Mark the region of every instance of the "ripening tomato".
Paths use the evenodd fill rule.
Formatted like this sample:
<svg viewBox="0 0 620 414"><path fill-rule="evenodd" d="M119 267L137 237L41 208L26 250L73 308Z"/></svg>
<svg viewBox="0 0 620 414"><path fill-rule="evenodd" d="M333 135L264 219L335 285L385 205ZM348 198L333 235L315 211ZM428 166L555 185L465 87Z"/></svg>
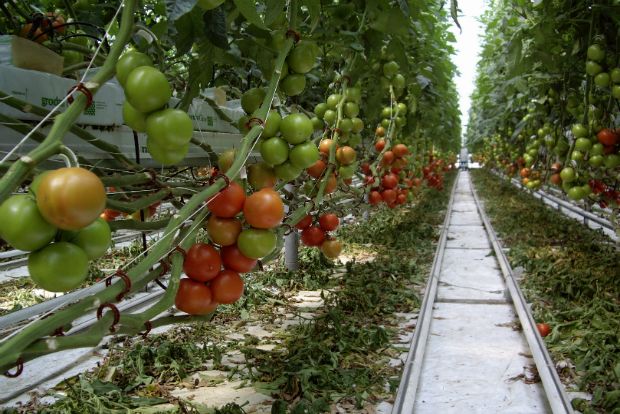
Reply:
<svg viewBox="0 0 620 414"><path fill-rule="evenodd" d="M187 251L183 265L183 269L186 275L193 280L200 282L206 282L215 278L221 269L222 263L219 252L215 247L209 244L201 243L196 243Z"/></svg>
<svg viewBox="0 0 620 414"><path fill-rule="evenodd" d="M325 189L324 194L329 194L333 192L337 187L337 179L336 175L333 173L326 179L328 180Z"/></svg>
<svg viewBox="0 0 620 414"><path fill-rule="evenodd" d="M278 192L270 188L264 188L247 197L243 209L244 215L246 220L251 227L262 229L270 229L276 227L281 223L284 216L284 205Z"/></svg>
<svg viewBox="0 0 620 414"><path fill-rule="evenodd" d="M385 136L385 128L382 126L380 126L376 128L375 135L379 137L381 137ZM381 151L382 149L381 150L377 150L377 151ZM384 143L385 145L385 140Z"/></svg>
<svg viewBox="0 0 620 414"><path fill-rule="evenodd" d="M324 241L326 236L324 231L320 227L314 226L310 226L302 231L301 238L302 243L308 246L320 246Z"/></svg>
<svg viewBox="0 0 620 414"><path fill-rule="evenodd" d="M243 228L240 220L233 218L227 218L219 217L215 215L211 215L207 222L206 229L211 240L216 244L223 246L227 246L235 244L238 236Z"/></svg>
<svg viewBox="0 0 620 414"><path fill-rule="evenodd" d="M337 258L340 254L342 250L342 244L339 240L333 239L328 239L321 244L320 249L324 255L328 258L333 259Z"/></svg>
<svg viewBox="0 0 620 414"><path fill-rule="evenodd" d="M356 159L357 154L355 150L348 146L344 146L337 149L336 154L336 158L339 163L345 165L349 165L353 163Z"/></svg>
<svg viewBox="0 0 620 414"><path fill-rule="evenodd" d="M321 215L319 218L319 225L321 229L327 232L328 231L332 231L336 229L338 227L339 223L339 219L337 215L333 213L328 213Z"/></svg>
<svg viewBox="0 0 620 414"><path fill-rule="evenodd" d="M311 225L313 220L311 215L305 215L295 226L296 228L300 230L303 230L307 228Z"/></svg>
<svg viewBox="0 0 620 414"><path fill-rule="evenodd" d="M213 300L212 293L210 287L203 283L187 278L180 279L179 287L175 299L175 306L181 311L193 315L205 315L214 311L217 306L217 302Z"/></svg>
<svg viewBox="0 0 620 414"><path fill-rule="evenodd" d="M244 189L238 183L231 181L229 186L213 196L207 202L208 210L218 217L231 218L237 215L243 208L243 206L246 198Z"/></svg>
<svg viewBox="0 0 620 414"><path fill-rule="evenodd" d="M268 187L272 187L276 184L277 178L274 169L269 165L265 162L260 162L255 164L248 166L247 171L247 176L248 182L252 187L253 189L258 190Z"/></svg>
<svg viewBox="0 0 620 414"><path fill-rule="evenodd" d="M46 221L63 230L77 230L86 226L95 221L104 210L106 202L106 193L102 181L93 172L77 167L57 169L46 174L42 179L37 190L37 207Z"/></svg>
<svg viewBox="0 0 620 414"><path fill-rule="evenodd" d="M210 286L213 298L217 302L223 304L231 304L237 301L242 296L244 289L244 284L242 279L239 274L231 270L222 270L217 276L217 277L210 282Z"/></svg>
<svg viewBox="0 0 620 414"><path fill-rule="evenodd" d="M323 154L328 155L331 149L334 145L335 144L333 140L328 138L327 139L323 139L319 144L319 151Z"/></svg>
<svg viewBox="0 0 620 414"><path fill-rule="evenodd" d="M252 259L259 259L268 255L276 248L278 239L276 234L272 231L268 229L258 229L251 228L242 231L238 238L237 245L241 253L245 256Z"/></svg>
<svg viewBox="0 0 620 414"><path fill-rule="evenodd" d="M235 245L227 246L223 247L220 252L224 268L232 270L239 273L246 273L252 270L257 264L257 260L249 258L241 253L241 252L236 244Z"/></svg>

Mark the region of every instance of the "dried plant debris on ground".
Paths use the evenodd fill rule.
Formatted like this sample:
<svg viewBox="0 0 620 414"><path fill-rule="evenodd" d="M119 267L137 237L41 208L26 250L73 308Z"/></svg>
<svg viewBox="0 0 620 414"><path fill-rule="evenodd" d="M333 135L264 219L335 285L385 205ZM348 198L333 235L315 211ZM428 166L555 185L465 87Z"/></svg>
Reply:
<svg viewBox="0 0 620 414"><path fill-rule="evenodd" d="M599 231L595 231L547 207L543 202L524 192L518 191L509 183L485 171L471 173L477 190L482 197L487 212L504 245L510 249L508 255L513 268L523 267L525 271L521 286L529 302L533 303L532 309L536 321L550 324L552 329L545 342L555 361L558 372L569 390L576 389L591 394L592 399L573 399L573 406L585 413L620 413L620 253L609 239Z"/></svg>
<svg viewBox="0 0 620 414"><path fill-rule="evenodd" d="M230 413L259 412L272 413L375 412L379 403L393 401L399 383L402 365L421 300L420 296L431 266L440 226L444 216L450 191L423 190L412 208L397 210L381 209L371 214L370 218L342 228L337 236L345 242L345 263L328 261L315 249L302 248L300 252L300 270L293 272L284 271L280 264L271 270L248 275L244 297L234 305L221 307L209 323L178 327L141 339L133 338L110 344L107 356L97 369L65 381L52 392L61 399L48 407L35 400L20 410L24 412L64 413L71 412L132 412Z"/></svg>

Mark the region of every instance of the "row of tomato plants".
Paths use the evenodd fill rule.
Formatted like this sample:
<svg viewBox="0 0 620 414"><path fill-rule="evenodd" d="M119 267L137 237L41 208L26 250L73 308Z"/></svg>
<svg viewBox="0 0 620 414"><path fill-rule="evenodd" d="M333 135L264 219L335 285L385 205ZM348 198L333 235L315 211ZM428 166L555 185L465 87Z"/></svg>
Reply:
<svg viewBox="0 0 620 414"><path fill-rule="evenodd" d="M359 116L365 84L351 79L365 55L357 51L349 52L350 59L342 64L325 101L314 106L314 115L300 105L273 107L276 94L281 100L296 99L302 93L320 52L316 43L302 39L296 30L299 15L311 12L292 1L283 24L287 31L273 30L270 41L278 55L271 60L267 86L250 88L241 95L241 105L248 115L239 122L239 128L245 135L238 149L217 156L217 168L206 169L191 185L189 177L179 173L167 175L145 170L126 158L115 156L129 173L107 175L95 166L90 171L77 164L84 161L61 143L64 135L74 128L75 119L89 104L88 93L78 94L66 111L56 117L52 129L36 149L10 163L0 182L2 225L0 233L9 244L31 252L28 261L29 273L37 285L51 291L66 291L79 286L87 276L89 261L106 252L112 230L128 227L142 229L164 228L162 237L150 248L146 257L134 258L115 273L119 280L103 291L29 325L0 344L0 367L7 368L46 353L98 343L107 331L131 335L163 324L206 319L218 305L236 302L245 290L241 273L252 270L259 260L268 261L279 254L284 234L298 227L304 244L320 247L326 257L338 257L342 244L327 234L338 226L337 202L343 198L353 198L373 206L383 202L393 209L411 199L411 189L421 185L423 177L431 187L442 188L442 174L452 165L406 135L408 121L416 111L414 97L406 94L417 90L402 73L389 48L389 35L379 58L373 59L373 71L367 80L379 78L384 103L376 130L362 139L363 121ZM131 36L143 26L135 26L136 2L127 1L114 40L103 65L87 85L91 94L115 73L127 96L123 111L126 125L147 135L147 148L153 159L168 167L182 162L192 141L193 126L182 102L178 108L167 107L174 85L146 53L124 48ZM159 302L140 314L120 314L114 303L170 270L167 289ZM142 223L116 219L121 211L130 212L144 208L167 198L180 209L171 219ZM38 164L58 153L66 155L68 167L36 174L27 194L9 195L35 171ZM97 310L101 319L83 333L52 338L48 336L59 327L69 328L72 320L90 310ZM235 7L249 24L243 26L249 35L255 26L261 26L262 16L235 1ZM257 147L265 161L247 167L247 182L239 178L250 152ZM226 6L191 5L189 13L198 13L206 19ZM151 320L173 304L189 315ZM211 243L194 243L196 231L206 226ZM117 155L120 151L94 138L88 141ZM136 199L126 196L136 190L149 194ZM351 185L356 174L364 185L359 189ZM6 101L23 108L23 103L12 97ZM106 197L106 189L113 185L115 197ZM360 21L358 31L367 25L365 12ZM32 29L19 34L32 37ZM208 154L213 155L209 147L202 144Z"/></svg>

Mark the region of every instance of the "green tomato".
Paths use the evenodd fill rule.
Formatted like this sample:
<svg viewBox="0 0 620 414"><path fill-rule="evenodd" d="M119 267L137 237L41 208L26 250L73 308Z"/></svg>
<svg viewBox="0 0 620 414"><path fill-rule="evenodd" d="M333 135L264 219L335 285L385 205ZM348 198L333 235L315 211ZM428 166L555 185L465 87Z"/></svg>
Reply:
<svg viewBox="0 0 620 414"><path fill-rule="evenodd" d="M107 222L102 218L98 218L91 224L77 231L63 231L61 234L61 240L72 243L82 248L90 260L97 259L105 254L111 243L111 231Z"/></svg>
<svg viewBox="0 0 620 414"><path fill-rule="evenodd" d="M603 60L605 56L605 51L601 46L597 44L592 44L594 45L589 46L587 52L587 56L590 60L599 62Z"/></svg>
<svg viewBox="0 0 620 414"><path fill-rule="evenodd" d="M616 99L620 99L620 85L614 85L612 88L612 96Z"/></svg>
<svg viewBox="0 0 620 414"><path fill-rule="evenodd" d="M28 269L31 277L37 286L45 290L53 292L65 292L77 288L87 278L89 265L88 258L83 249L71 243L65 242L57 242L49 245L40 250L30 253L28 260Z"/></svg>
<svg viewBox="0 0 620 414"><path fill-rule="evenodd" d="M392 111L390 107L384 107L381 112L381 117L384 118L391 118L392 114Z"/></svg>
<svg viewBox="0 0 620 414"><path fill-rule="evenodd" d="M396 74L395 74L391 81L392 86L397 89L404 89L406 81L405 77L402 74L398 73Z"/></svg>
<svg viewBox="0 0 620 414"><path fill-rule="evenodd" d="M324 121L317 117L312 117L311 120L314 130L323 130L325 126L325 125Z"/></svg>
<svg viewBox="0 0 620 414"><path fill-rule="evenodd" d="M355 117L351 119L352 123L352 132L354 133L358 133L362 131L364 127L364 123L363 123L362 119L358 118L359 117Z"/></svg>
<svg viewBox="0 0 620 414"><path fill-rule="evenodd" d="M288 159L289 155L289 147L286 141L278 137L273 137L263 141L260 145L260 152L262 157L265 162L273 166L282 164Z"/></svg>
<svg viewBox="0 0 620 414"><path fill-rule="evenodd" d="M176 164L180 162L184 159L187 154L189 150L189 144L171 149L162 147L155 141L149 137L147 137L147 150L153 159L163 165L172 165Z"/></svg>
<svg viewBox="0 0 620 414"><path fill-rule="evenodd" d="M339 172L339 176L344 179L348 179L353 177L358 168L358 166L357 162L356 162L346 166L340 166L338 172Z"/></svg>
<svg viewBox="0 0 620 414"><path fill-rule="evenodd" d="M306 141L306 142L296 145L291 150L289 155L289 159L292 165L300 169L304 169L311 166L318 161L320 157L320 153L317 146L311 141Z"/></svg>
<svg viewBox="0 0 620 414"><path fill-rule="evenodd" d="M126 87L126 82L131 72L135 69L142 66L153 66L153 63L149 56L143 53L133 50L125 53L118 59L116 66L116 77L121 86L124 88Z"/></svg>
<svg viewBox="0 0 620 414"><path fill-rule="evenodd" d="M612 69L610 73L611 79L613 83L620 83L620 68L616 67L617 68Z"/></svg>
<svg viewBox="0 0 620 414"><path fill-rule="evenodd" d="M576 201L581 199L585 197L585 195L582 187L578 186L574 186L567 191L567 195L569 199Z"/></svg>
<svg viewBox="0 0 620 414"><path fill-rule="evenodd" d="M286 182L292 181L301 175L303 170L295 166L289 161L288 161L274 167L274 172L275 170L276 177Z"/></svg>
<svg viewBox="0 0 620 414"><path fill-rule="evenodd" d="M399 66L397 62L393 61L389 61L383 65L383 72L384 76L388 79L392 79L397 73L399 69Z"/></svg>
<svg viewBox="0 0 620 414"><path fill-rule="evenodd" d="M593 145L592 146L590 150L590 155L603 155L604 153L604 147L601 143L597 143Z"/></svg>
<svg viewBox="0 0 620 414"><path fill-rule="evenodd" d="M301 74L288 74L280 83L280 89L288 96L295 96L300 95L304 91L306 84L306 79L305 75Z"/></svg>
<svg viewBox="0 0 620 414"><path fill-rule="evenodd" d="M325 111L323 119L329 126L333 126L337 118L337 112L333 110L329 109Z"/></svg>
<svg viewBox="0 0 620 414"><path fill-rule="evenodd" d="M600 72L602 73L597 74L594 79L594 82L598 87L603 88L608 87L610 83L611 79L609 74L605 72Z"/></svg>
<svg viewBox="0 0 620 414"><path fill-rule="evenodd" d="M407 110L407 106L406 104L401 102L397 104L397 113L402 116L403 116L406 114Z"/></svg>
<svg viewBox="0 0 620 414"><path fill-rule="evenodd" d="M554 151L557 155L565 155L569 148L569 144L568 143L565 139L561 138L562 139L559 139L555 146Z"/></svg>
<svg viewBox="0 0 620 414"><path fill-rule="evenodd" d="M289 54L287 61L290 70L299 74L304 74L310 71L315 66L317 55L316 45L314 43L307 41L300 41Z"/></svg>
<svg viewBox="0 0 620 414"><path fill-rule="evenodd" d="M247 114L251 114L255 112L261 105L266 95L266 91L262 88L252 88L243 93L241 100L241 105L243 109Z"/></svg>
<svg viewBox="0 0 620 414"><path fill-rule="evenodd" d="M276 248L277 242L277 237L275 233L270 230L250 228L242 231L239 235L237 241L237 246L242 254L247 257L253 259L259 259L266 256Z"/></svg>
<svg viewBox="0 0 620 414"><path fill-rule="evenodd" d="M128 126L133 130L137 132L146 132L146 118L147 118L145 114L136 110L128 101L124 101L122 110L124 122Z"/></svg>
<svg viewBox="0 0 620 414"><path fill-rule="evenodd" d="M38 250L51 242L55 236L58 229L44 220L37 207L36 201L29 195L14 195L5 200L0 206L0 237L14 248L19 250L28 251Z"/></svg>
<svg viewBox="0 0 620 414"><path fill-rule="evenodd" d="M347 132L350 132L352 130L353 126L352 120L348 118L342 118L340 121L339 127L341 131L349 133Z"/></svg>
<svg viewBox="0 0 620 414"><path fill-rule="evenodd" d="M348 102L354 102L358 103L361 99L361 91L359 87L347 87L345 91L345 97Z"/></svg>
<svg viewBox="0 0 620 414"><path fill-rule="evenodd" d="M344 113L346 117L351 118L357 117L359 113L359 105L355 103L351 102L347 102L344 106Z"/></svg>
<svg viewBox="0 0 620 414"><path fill-rule="evenodd" d="M387 129L388 128L390 124L390 120L386 118L383 118L381 121L381 126L382 126Z"/></svg>
<svg viewBox="0 0 620 414"><path fill-rule="evenodd" d="M206 10L210 10L215 8L222 4L225 0L197 0L197 4L201 9Z"/></svg>
<svg viewBox="0 0 620 414"><path fill-rule="evenodd" d="M586 62L586 67L585 69L587 74L591 76L595 76L601 72L603 71L602 66L597 63L593 61L590 60Z"/></svg>
<svg viewBox="0 0 620 414"><path fill-rule="evenodd" d="M605 157L605 167L609 169L612 169L617 167L620 166L620 155L616 154L610 154L606 156Z"/></svg>
<svg viewBox="0 0 620 414"><path fill-rule="evenodd" d="M593 167L599 167L603 165L605 160L603 156L601 155L591 155L588 161L589 164Z"/></svg>
<svg viewBox="0 0 620 414"><path fill-rule="evenodd" d="M337 105L338 105L342 98L342 95L338 94L332 94L326 99L326 104L329 109L336 109Z"/></svg>
<svg viewBox="0 0 620 414"><path fill-rule="evenodd" d="M309 139L314 131L311 120L304 114L300 113L292 113L283 118L280 124L280 131L284 139L293 145L301 143Z"/></svg>
<svg viewBox="0 0 620 414"><path fill-rule="evenodd" d="M314 112L318 118L323 119L325 113L329 108L327 104L325 103L320 103L316 105L314 109Z"/></svg>
<svg viewBox="0 0 620 414"><path fill-rule="evenodd" d="M361 135L356 133L351 135L348 140L348 145L352 147L355 147L361 144L362 143L362 139Z"/></svg>
<svg viewBox="0 0 620 414"><path fill-rule="evenodd" d="M575 137L576 138L587 137L588 135L588 129L584 126L581 124L574 124L571 129L572 132Z"/></svg>
<svg viewBox="0 0 620 414"><path fill-rule="evenodd" d="M406 120L404 117L398 116L395 119L395 123L397 127L403 127L405 124L406 126Z"/></svg>
<svg viewBox="0 0 620 414"><path fill-rule="evenodd" d="M69 66L75 65L84 61L84 56L79 52L71 50L63 50L62 55L64 59L63 62L64 68L71 67Z"/></svg>
<svg viewBox="0 0 620 414"><path fill-rule="evenodd" d="M148 138L162 148L174 150L188 145L193 134L193 124L191 119L185 111L169 108L150 114L146 120L146 130Z"/></svg>
<svg viewBox="0 0 620 414"><path fill-rule="evenodd" d="M575 142L575 150L582 152L586 152L590 150L592 146L592 143L590 139L586 138L578 138Z"/></svg>
<svg viewBox="0 0 620 414"><path fill-rule="evenodd" d="M563 183L568 183L573 182L576 178L576 174L575 170L571 167L566 167L561 170L560 175L561 178Z"/></svg>
<svg viewBox="0 0 620 414"><path fill-rule="evenodd" d="M249 119L250 121L250 116L248 115L243 115L238 119L237 123L237 127L239 131L243 134L247 134L250 130L247 126Z"/></svg>
<svg viewBox="0 0 620 414"><path fill-rule="evenodd" d="M267 139L275 136L279 132L280 123L282 119L280 115L277 110L270 110L267 116L262 134L261 135L262 138Z"/></svg>
<svg viewBox="0 0 620 414"><path fill-rule="evenodd" d="M584 158L584 156L583 152L576 150L574 150L571 154L571 160L576 161L578 162L583 160Z"/></svg>
<svg viewBox="0 0 620 414"><path fill-rule="evenodd" d="M133 70L127 78L125 89L126 98L135 109L144 113L148 113L163 107L170 99L172 95L172 90L169 83L164 74L155 68L148 66L142 66Z"/></svg>

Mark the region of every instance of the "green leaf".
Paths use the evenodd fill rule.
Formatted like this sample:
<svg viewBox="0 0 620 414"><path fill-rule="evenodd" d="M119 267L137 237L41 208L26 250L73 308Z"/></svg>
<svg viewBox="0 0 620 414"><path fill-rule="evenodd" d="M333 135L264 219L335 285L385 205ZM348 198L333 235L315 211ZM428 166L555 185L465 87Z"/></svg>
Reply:
<svg viewBox="0 0 620 414"><path fill-rule="evenodd" d="M206 37L210 40L213 45L226 50L230 48L228 42L226 20L226 15L221 6L214 9L206 11L203 16L203 18L205 25L204 30Z"/></svg>
<svg viewBox="0 0 620 414"><path fill-rule="evenodd" d="M451 0L451 11L450 9L451 16L453 20L459 29L461 32L462 30L462 29L459 22L458 21L458 0Z"/></svg>
<svg viewBox="0 0 620 414"><path fill-rule="evenodd" d="M180 17L186 14L192 10L196 4L197 0L165 0L167 14L168 20L172 22L176 22Z"/></svg>
<svg viewBox="0 0 620 414"><path fill-rule="evenodd" d="M267 0L265 6L265 24L270 25L276 21L285 11L286 0Z"/></svg>
<svg viewBox="0 0 620 414"><path fill-rule="evenodd" d="M252 0L233 0L236 6L239 11L244 17L248 22L260 28L267 30L267 28L259 15L257 11L255 2Z"/></svg>
<svg viewBox="0 0 620 414"><path fill-rule="evenodd" d="M307 7L311 22L310 24L311 28L311 31L313 31L319 21L321 13L321 5L320 0L302 0L302 5Z"/></svg>

